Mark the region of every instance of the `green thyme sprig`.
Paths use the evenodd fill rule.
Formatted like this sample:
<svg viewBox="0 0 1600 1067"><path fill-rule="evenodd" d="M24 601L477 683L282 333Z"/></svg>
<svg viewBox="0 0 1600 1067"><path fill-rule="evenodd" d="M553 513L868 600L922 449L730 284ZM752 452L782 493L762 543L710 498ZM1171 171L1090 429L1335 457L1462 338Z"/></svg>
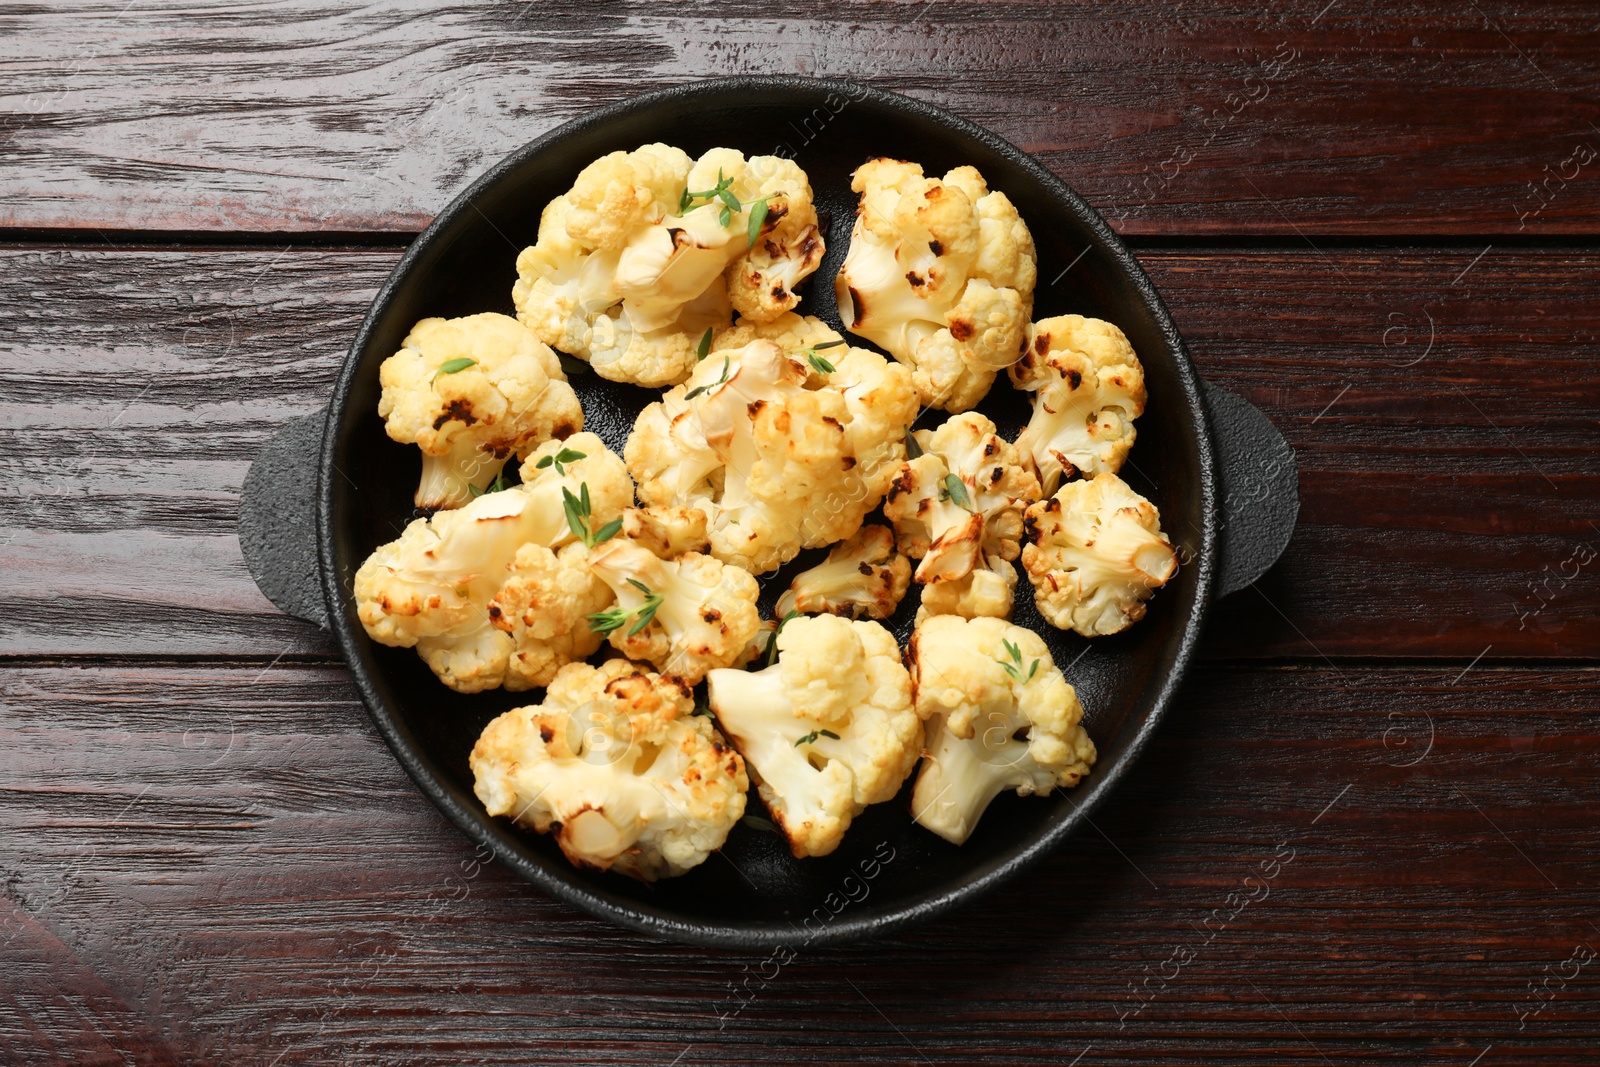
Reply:
<svg viewBox="0 0 1600 1067"><path fill-rule="evenodd" d="M622 626L631 618L636 619L633 625L627 632L626 637L632 637L647 627L664 601L664 596L653 592L643 583L631 578L627 582L645 594L645 600L635 608L629 609L618 607L591 614L587 618L591 630L600 634L609 634Z"/></svg>
<svg viewBox="0 0 1600 1067"><path fill-rule="evenodd" d="M477 364L475 359L468 357L457 357L444 362L438 369L434 377L457 373Z"/></svg>
<svg viewBox="0 0 1600 1067"><path fill-rule="evenodd" d="M731 365L729 357L725 357L724 364L721 375L717 381L706 385L699 386L686 392L683 399L687 402L725 383L728 379Z"/></svg>
<svg viewBox="0 0 1600 1067"><path fill-rule="evenodd" d="M752 248L759 237L766 218L769 213L769 200L783 193L770 194L754 200L745 206L731 190L733 178L725 176L719 168L717 183L712 189L700 191L685 189L680 198L678 213L679 217L697 207L719 201L721 205L718 215L719 224L725 227L731 223L733 214L748 208L750 212L747 231L748 244Z"/></svg>
<svg viewBox="0 0 1600 1067"><path fill-rule="evenodd" d="M908 459L916 459L923 455L924 451L916 439L910 427L911 426L907 426L905 432L905 443Z"/></svg>
<svg viewBox="0 0 1600 1067"><path fill-rule="evenodd" d="M698 343L696 358L697 363L701 362L708 356L713 338L714 327L708 327Z"/></svg>
<svg viewBox="0 0 1600 1067"><path fill-rule="evenodd" d="M795 743L795 747L805 744L813 743L817 740L819 736L827 737L835 740L840 739L839 735L827 729L815 730L800 738Z"/></svg>
<svg viewBox="0 0 1600 1067"><path fill-rule="evenodd" d="M783 195L781 194L772 194L765 197L760 198L752 202L748 226L748 245L753 248L760 235L762 227L769 211L769 201L772 195ZM727 224L725 219L723 225Z"/></svg>
<svg viewBox="0 0 1600 1067"><path fill-rule="evenodd" d="M573 462L586 458L586 454L563 447L559 452L553 455L546 455L535 464L536 469L544 469L553 466L558 474L562 476L566 475L564 464Z"/></svg>
<svg viewBox="0 0 1600 1067"><path fill-rule="evenodd" d="M502 491L509 487L503 467L487 488L480 488L474 485L468 484L469 494L475 498L484 494Z"/></svg>
<svg viewBox="0 0 1600 1067"><path fill-rule="evenodd" d="M1040 660L1035 658L1025 677L1022 673L1022 655L1019 647L1008 640L1003 639L1002 643L1011 659L1010 663L1004 660L995 660L1014 680L1025 683L1032 680L1038 669Z"/></svg>
<svg viewBox="0 0 1600 1067"><path fill-rule="evenodd" d="M800 349L797 354L803 356L817 372L824 374L834 374L838 368L830 361L816 353L820 350L843 346L846 342L841 339L817 344Z"/></svg>
<svg viewBox="0 0 1600 1067"><path fill-rule="evenodd" d="M972 511L974 507L966 486L955 473L948 473L944 479L939 498L941 502L949 501L966 510Z"/></svg>
<svg viewBox="0 0 1600 1067"><path fill-rule="evenodd" d="M798 616L800 612L796 610L791 610L778 623L768 642L763 662L763 667L769 667L776 663L778 654L777 639L783 628L790 620Z"/></svg>
<svg viewBox="0 0 1600 1067"><path fill-rule="evenodd" d="M622 528L622 519L615 519L596 530L591 528L591 501L586 481L580 485L580 494L575 496L565 485L562 489L565 515L570 531L591 549L615 536Z"/></svg>
<svg viewBox="0 0 1600 1067"><path fill-rule="evenodd" d="M681 216L694 208L720 200L723 205L719 213L719 223L724 226L730 224L732 212L742 211L742 204L731 190L733 178L725 176L719 168L717 184L711 189L702 191L693 191L686 188L680 199L678 214Z"/></svg>

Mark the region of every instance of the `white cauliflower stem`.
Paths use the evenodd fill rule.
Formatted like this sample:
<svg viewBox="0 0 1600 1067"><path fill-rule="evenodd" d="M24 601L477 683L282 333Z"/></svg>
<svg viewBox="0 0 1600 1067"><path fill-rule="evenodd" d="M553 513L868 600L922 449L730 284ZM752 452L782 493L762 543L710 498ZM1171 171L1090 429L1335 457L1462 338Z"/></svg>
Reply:
<svg viewBox="0 0 1600 1067"><path fill-rule="evenodd" d="M922 725L912 707L910 679L893 636L876 622L852 622L831 615L790 619L777 636L778 661L760 672L720 669L707 675L710 706L729 737L745 757L767 807L789 841L795 857L823 856L835 850L852 819L870 804L889 800L896 794L920 755Z"/></svg>
<svg viewBox="0 0 1600 1067"><path fill-rule="evenodd" d="M911 569L908 561L895 551L893 534L886 526L866 525L849 539L835 546L824 562L798 575L777 602L776 616L783 619L792 611L809 614L822 613L859 618L885 619L892 615L908 589Z"/></svg>
<svg viewBox="0 0 1600 1067"><path fill-rule="evenodd" d="M739 348L715 351L696 367L689 379L640 413L624 452L645 504L697 508L707 513L711 555L758 574L775 569L805 548L826 546L853 534L879 499L904 452L903 429L914 413L915 400L907 380L886 372L890 364L871 353L854 349L830 362L837 349L786 353L770 340L758 337ZM829 372L820 372L811 357L828 358Z"/></svg>
<svg viewBox="0 0 1600 1067"><path fill-rule="evenodd" d="M520 254L513 296L521 320L547 344L590 362L603 378L655 387L681 382L694 366L699 338L707 328L727 328L734 308L750 321L769 321L790 310L798 301L793 287L817 268L824 250L807 177L792 161L772 156L745 158L734 149L714 148L694 163L678 148L656 143L602 157L580 172L571 190L551 201L542 214L537 243Z"/></svg>
<svg viewBox="0 0 1600 1067"><path fill-rule="evenodd" d="M1023 508L1040 495L1037 479L1023 465L1015 448L996 434L992 420L971 411L949 419L935 431L919 430L914 437L924 454L906 462L895 476L884 506L884 515L894 524L902 554L922 560L914 575L919 583L962 582L976 568L984 568L986 555L1010 561L1019 555Z"/></svg>
<svg viewBox="0 0 1600 1067"><path fill-rule="evenodd" d="M1042 615L1054 625L1090 637L1118 633L1143 617L1153 589L1166 583L1177 570L1177 557L1161 526L1156 506L1135 492L1115 474L1101 473L1091 480L1066 483L1054 496L1030 506L1025 515L1029 544L1024 547L1021 560L1034 587L1036 603Z"/></svg>
<svg viewBox="0 0 1600 1067"><path fill-rule="evenodd" d="M741 757L723 742L707 717L694 716L691 692L680 680L643 671L624 660L612 660L597 668L582 664L567 665L551 681L543 704L513 709L489 722L470 755L476 793L491 816L504 815L541 833L551 833L570 862L648 881L681 874L698 865L722 844L745 810L748 779Z"/></svg>
<svg viewBox="0 0 1600 1067"><path fill-rule="evenodd" d="M572 595L576 603L561 607L567 617L592 603L595 592L576 556L559 550L578 540L565 515L565 492L579 496L587 485L594 528L620 515L632 500L632 487L622 463L594 434L584 433L540 446L522 466L523 484L483 495L463 507L410 522L400 538L376 549L355 575L354 588L359 618L370 637L384 645L414 647L445 684L464 693L499 687L527 689L566 658L585 655L586 638L578 637L565 647L555 632L556 617L518 629L515 619L537 610L554 610L552 597ZM520 648L531 654L524 666L512 670L511 658ZM562 462L559 472L552 457L582 455ZM491 614L491 603L501 597L500 615ZM530 544L546 552L522 552ZM523 641L548 646L536 650Z"/></svg>
<svg viewBox="0 0 1600 1067"><path fill-rule="evenodd" d="M861 200L848 254L836 278L837 304L848 328L912 367L921 403L953 412L969 410L984 397L998 372L1018 359L1031 311L1036 272L1034 243L1026 226L1005 194L989 190L979 172L970 167L955 168L941 179L925 177L919 164L879 158L860 166L851 183Z"/></svg>
<svg viewBox="0 0 1600 1067"><path fill-rule="evenodd" d="M645 660L693 685L700 681L709 669L735 664L760 626L756 602L760 590L754 578L746 572L699 553L687 553L669 561L660 558L641 545L614 538L589 553L589 570L616 594L617 607L590 619L593 629L608 634L612 645L630 658Z"/></svg>
<svg viewBox="0 0 1600 1067"><path fill-rule="evenodd" d="M1016 444L1038 475L1044 493L1053 494L1064 478L1118 471L1135 442L1134 420L1145 410L1146 394L1142 367L1127 337L1112 323L1075 314L1042 320L1030 328L1031 336L1024 355L1008 372L1017 388L1033 393L1033 417Z"/></svg>
<svg viewBox="0 0 1600 1067"><path fill-rule="evenodd" d="M1073 786L1087 774L1096 760L1096 748L1079 723L1084 712L1075 693L1054 664L1047 646L1035 632L994 618L965 619L945 614L927 619L914 632L908 650L917 714L927 721L926 760L913 792L912 811L915 822L957 845L967 840L991 800L1008 789L1024 796L1047 794L1055 788Z"/></svg>
<svg viewBox="0 0 1600 1067"><path fill-rule="evenodd" d="M417 322L396 353L381 364L379 413L392 440L417 445L423 454L423 470L414 503L423 508L452 508L461 506L492 483L511 454L522 455L550 438L562 439L583 428L583 412L552 351L515 320L505 315L486 313L454 319L430 318Z"/></svg>

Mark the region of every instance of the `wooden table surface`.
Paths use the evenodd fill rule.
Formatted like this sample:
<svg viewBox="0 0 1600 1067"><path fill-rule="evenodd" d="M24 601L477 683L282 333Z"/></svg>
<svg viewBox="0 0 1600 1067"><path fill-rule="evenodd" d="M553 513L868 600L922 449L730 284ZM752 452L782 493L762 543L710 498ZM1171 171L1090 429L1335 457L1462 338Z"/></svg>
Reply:
<svg viewBox="0 0 1600 1067"><path fill-rule="evenodd" d="M1600 360L1600 15L1592 5L1474 0L1462 4L1045 2L566 3L78 0L0 8L0 801L0 1062L106 1064L1362 1064L1600 1063ZM1250 398L1280 426L1299 454L1301 523L1279 568L1215 610L1203 654L1151 749L1090 831L1008 888L936 924L863 946L808 950L771 976L760 955L646 942L556 902L481 858L414 788L374 732L327 635L277 612L250 582L233 528L248 462L281 423L322 406L359 317L413 234L466 183L509 150L586 109L689 78L752 71L845 76L937 103L1011 138L1073 184L1134 244L1208 377ZM1241 907L1242 880L1276 857L1269 893Z"/></svg>

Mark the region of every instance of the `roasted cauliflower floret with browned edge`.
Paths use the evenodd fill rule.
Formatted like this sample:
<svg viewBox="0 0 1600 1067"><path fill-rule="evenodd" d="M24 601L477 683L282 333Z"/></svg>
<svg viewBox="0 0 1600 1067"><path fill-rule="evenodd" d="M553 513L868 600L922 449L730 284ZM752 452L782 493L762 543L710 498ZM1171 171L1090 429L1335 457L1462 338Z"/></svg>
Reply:
<svg viewBox="0 0 1600 1067"><path fill-rule="evenodd" d="M746 758L762 797L797 857L827 855L836 849L851 820L869 805L893 799L921 753L922 725L912 708L910 680L894 637L878 623L819 616L789 619L777 636L778 662L756 673L722 668L708 674L708 701L724 730Z"/></svg>
<svg viewBox="0 0 1600 1067"><path fill-rule="evenodd" d="M824 562L797 575L776 603L776 615L782 619L792 612L811 614L827 613L856 619L867 618L881 620L893 615L909 586L911 568L909 562L896 551L892 530L880 525L865 525L853 536L834 547Z"/></svg>
<svg viewBox="0 0 1600 1067"><path fill-rule="evenodd" d="M1037 479L1023 464L1015 448L997 435L991 419L970 411L950 418L935 431L920 430L913 436L922 454L907 461L896 475L884 505L884 515L894 524L901 553L921 561L914 575L919 584L962 582L991 555L1007 561L1018 558L1023 509L1040 495Z"/></svg>
<svg viewBox="0 0 1600 1067"><path fill-rule="evenodd" d="M1034 240L1006 194L989 190L977 169L957 167L941 179L926 177L918 164L879 158L865 163L853 174L852 189L861 195L850 248L835 281L838 307L847 327L911 367L921 403L955 413L970 409L986 395L998 372L1018 359L1031 313L1036 271Z"/></svg>
<svg viewBox="0 0 1600 1067"><path fill-rule="evenodd" d="M1096 748L1080 724L1084 709L1038 634L998 619L939 615L918 624L908 648L916 712L926 723L926 758L913 791L912 814L917 823L957 845L965 842L992 800L1007 789L1022 795L1046 795L1055 788L1075 786L1096 762Z"/></svg>
<svg viewBox="0 0 1600 1067"><path fill-rule="evenodd" d="M631 659L643 660L696 685L709 669L728 666L738 661L759 627L758 584L749 573L700 553L686 553L673 560L663 560L643 546L615 538L589 552L589 570L613 590L617 606L590 618L592 629L608 635L612 646Z"/></svg>
<svg viewBox="0 0 1600 1067"><path fill-rule="evenodd" d="M488 605L490 625L511 638L512 646L503 685L514 692L549 684L557 671L566 664L583 660L598 651L603 639L588 626L586 618L607 608L614 601L613 591L590 572L587 563L587 545L577 541L555 550L536 543L522 545L510 566L508 579Z"/></svg>
<svg viewBox="0 0 1600 1067"><path fill-rule="evenodd" d="M1051 624L1090 637L1118 633L1145 616L1147 599L1177 571L1177 557L1161 527L1157 507L1131 489L1116 474L1102 473L1092 479L1066 483L1054 496L1030 506L1025 515L1028 543L1022 550L1022 563L1033 585L1039 611Z"/></svg>
<svg viewBox="0 0 1600 1067"><path fill-rule="evenodd" d="M520 318L544 343L590 363L601 377L655 388L681 382L694 366L704 330L728 328L733 309L752 322L773 320L799 302L793 288L820 263L823 247L807 177L792 161L771 155L746 158L732 149L716 148L693 162L680 149L654 143L630 152L613 152L584 168L571 189L543 209L537 243L519 255L513 297Z"/></svg>
<svg viewBox="0 0 1600 1067"><path fill-rule="evenodd" d="M708 545L707 534L707 518L705 512L697 508L662 506L631 507L622 513L621 536L627 540L644 547L663 560L671 560L690 552L704 552Z"/></svg>
<svg viewBox="0 0 1600 1067"><path fill-rule="evenodd" d="M991 617L1009 619L1013 609L1018 576L1014 563L992 553L986 553L980 565L974 567L964 578L923 585L916 620L919 626L928 616L945 614L958 615L966 618Z"/></svg>
<svg viewBox="0 0 1600 1067"><path fill-rule="evenodd" d="M1064 479L1119 471L1136 439L1134 420L1142 414L1147 400L1142 366L1126 336L1115 325L1098 319L1069 315L1042 320L1031 327L1026 353L1008 372L1016 388L1032 393L1033 416L1016 443L1019 450L1038 475L1044 494L1053 494Z"/></svg>
<svg viewBox="0 0 1600 1067"><path fill-rule="evenodd" d="M646 881L682 874L708 859L744 813L749 782L741 756L724 742L707 716L694 716L691 690L679 679L643 670L620 658L597 667L573 663L558 671L541 704L512 709L488 723L470 755L476 794L491 816L505 816L540 833L550 833L574 865L613 871Z"/></svg>
<svg viewBox="0 0 1600 1067"><path fill-rule="evenodd" d="M878 501L904 454L904 428L914 413L915 400L908 381L879 356L864 350L812 349L786 352L771 340L757 338L738 348L715 352L698 365L690 379L641 412L623 451L646 505L698 508L708 515L709 554L757 574L773 570L805 548L828 546L853 534ZM823 359L829 371L821 372L811 357Z"/></svg>
<svg viewBox="0 0 1600 1067"><path fill-rule="evenodd" d="M522 465L522 484L480 496L463 507L411 522L398 539L377 548L357 572L353 587L360 621L372 639L386 645L414 648L448 687L467 693L504 686L515 690L538 684L551 665L586 654L587 637L566 642L545 624L517 626L536 602L553 611L547 599L565 591L578 600L562 609L566 620L600 595L583 575L574 554L560 557L562 547L581 541L568 516L567 497L590 500L589 530L598 532L632 502L632 487L622 462L591 432L540 446ZM514 669L511 658L519 649L529 655ZM498 616L491 613L491 604L503 595ZM521 552L530 545L548 552ZM556 465L555 455L570 457Z"/></svg>
<svg viewBox="0 0 1600 1067"><path fill-rule="evenodd" d="M414 498L418 507L437 509L461 507L496 480L509 456L523 456L545 440L565 438L583 428L583 413L554 353L517 321L505 315L486 313L452 319L430 318L419 321L403 341L401 349L381 363L379 412L393 441L418 445L423 457L422 476Z"/></svg>

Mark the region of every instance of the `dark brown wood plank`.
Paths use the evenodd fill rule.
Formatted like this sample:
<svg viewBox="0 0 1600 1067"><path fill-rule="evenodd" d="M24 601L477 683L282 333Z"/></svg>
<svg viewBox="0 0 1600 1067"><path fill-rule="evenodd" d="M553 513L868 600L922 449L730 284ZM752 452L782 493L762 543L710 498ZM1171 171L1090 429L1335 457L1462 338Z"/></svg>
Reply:
<svg viewBox="0 0 1600 1067"><path fill-rule="evenodd" d="M1037 154L1128 233L1595 233L1600 217L1600 69L1592 13L1557 2L1385 6L1382 11L1320 0L1266 9L1207 0L1180 8L1151 0L1068 7L1045 2L807 2L784 7L699 1L668 5L422 4L359 7L308 0L258 7L83 0L67 5L16 5L0 10L0 226L93 230L414 231L503 153L583 111L657 87L720 74L792 72L852 78L931 101L982 124Z"/></svg>
<svg viewBox="0 0 1600 1067"><path fill-rule="evenodd" d="M1596 504L1600 499L1600 366L1594 359L1600 254L1582 251L1456 252L1317 251L1153 251L1143 256L1206 376L1251 398L1278 423L1298 452L1303 498L1300 527L1283 562L1261 585L1220 605L1209 650L1217 656L1271 656L1594 657L1600 646L1600 568ZM317 631L278 614L251 583L233 534L238 492L252 456L279 425L322 404L359 318L397 251L395 250L0 250L0 342L10 369L0 381L0 568L0 651L28 655L71 653L265 655L330 652Z"/></svg>
<svg viewBox="0 0 1600 1067"><path fill-rule="evenodd" d="M1528 989L1559 971L1578 946L1600 948L1591 888L1600 872L1600 835L1591 816L1600 770L1593 712L1600 689L1596 670L1440 669L1212 668L1197 670L1142 763L1082 836L1009 888L934 925L859 948L807 949L763 982L762 955L690 949L640 940L576 913L485 864L411 786L371 729L341 668L280 665L262 675L257 667L10 668L0 672L0 852L6 908L0 915L0 1043L14 1063L61 1057L120 1063L94 1046L199 1063L963 1063L1272 1063L1466 1063L1492 1044L1496 1062L1590 1063L1600 998L1591 961L1539 1002ZM1268 858L1293 854L1262 889L1242 882ZM1235 892L1259 897L1225 921L1214 915ZM730 989L749 978L748 1005L738 1013Z"/></svg>
<svg viewBox="0 0 1600 1067"><path fill-rule="evenodd" d="M1205 376L1255 401L1286 434L1301 468L1302 510L1294 541L1278 566L1258 587L1224 602L1212 628L1214 654L1459 656L1593 656L1600 648L1600 480L1593 459L1600 447L1600 367L1593 358L1600 317L1587 293L1600 283L1600 258L1591 253L1330 251L1250 255L1228 252L1144 256Z"/></svg>
<svg viewBox="0 0 1600 1067"><path fill-rule="evenodd" d="M0 593L0 648L10 651L288 654L329 648L313 628L282 615L256 590L240 555L235 528L239 489L252 458L283 422L325 405L336 369L372 294L398 253L318 253L308 274L305 255L278 250L246 252L9 251L1 254L0 313L11 374L0 392L7 445L3 549L8 580Z"/></svg>

